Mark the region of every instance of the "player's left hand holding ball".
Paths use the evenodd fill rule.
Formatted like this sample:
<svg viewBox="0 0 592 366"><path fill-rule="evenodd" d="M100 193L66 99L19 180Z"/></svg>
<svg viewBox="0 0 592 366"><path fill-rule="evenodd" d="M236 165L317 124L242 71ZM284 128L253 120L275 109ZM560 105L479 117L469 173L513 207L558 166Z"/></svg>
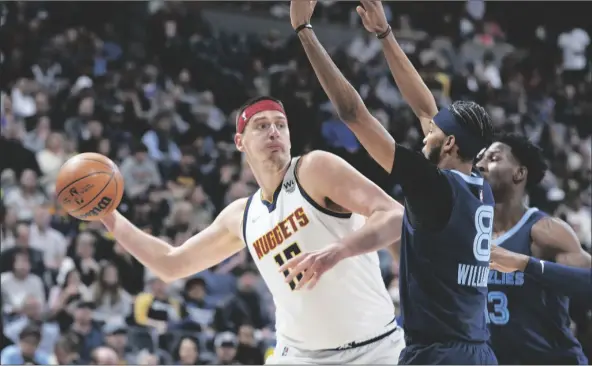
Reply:
<svg viewBox="0 0 592 366"><path fill-rule="evenodd" d="M123 196L124 186L124 180L116 164L108 158L100 154L92 153L83 153L70 158L60 169L56 183L56 197L61 206L72 216L85 221L96 221L102 219L116 210Z"/></svg>
<svg viewBox="0 0 592 366"><path fill-rule="evenodd" d="M285 279L286 283L290 283L301 273L302 277L297 284L295 290L299 290L308 284L307 289L313 289L323 274L332 268L343 259L342 248L339 244L332 244L321 250L301 254L291 259L279 268L280 274L288 269L289 273Z"/></svg>

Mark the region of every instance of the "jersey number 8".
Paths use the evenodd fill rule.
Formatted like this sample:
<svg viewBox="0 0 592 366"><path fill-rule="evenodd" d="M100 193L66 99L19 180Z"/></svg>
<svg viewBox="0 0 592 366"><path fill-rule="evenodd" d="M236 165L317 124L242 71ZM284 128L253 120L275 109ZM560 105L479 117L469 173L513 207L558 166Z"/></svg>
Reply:
<svg viewBox="0 0 592 366"><path fill-rule="evenodd" d="M281 267L286 262L302 253L302 252L297 243L296 242L286 247L282 252L277 254L274 258L275 262ZM302 274L298 274L295 279L289 283L290 289L294 290L296 286L296 281L298 281L302 278ZM289 275L289 271L287 270L283 272L283 273L286 278Z"/></svg>
<svg viewBox="0 0 592 366"><path fill-rule="evenodd" d="M476 260L489 263L492 237L493 221L494 210L492 206L483 205L478 208L475 213L475 227L476 233L473 245L473 253Z"/></svg>

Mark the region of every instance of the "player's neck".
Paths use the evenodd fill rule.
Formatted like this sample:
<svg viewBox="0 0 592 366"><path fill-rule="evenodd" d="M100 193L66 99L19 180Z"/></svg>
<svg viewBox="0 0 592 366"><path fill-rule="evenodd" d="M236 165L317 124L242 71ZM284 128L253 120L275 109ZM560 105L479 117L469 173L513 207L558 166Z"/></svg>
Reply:
<svg viewBox="0 0 592 366"><path fill-rule="evenodd" d="M289 166L290 160L286 161L288 162L275 164L263 164L257 167L252 167L253 174L261 190L263 199L272 202L274 193L283 180Z"/></svg>
<svg viewBox="0 0 592 366"><path fill-rule="evenodd" d="M501 201L496 201L494 212L494 232L496 233L508 231L519 221L526 211L527 209L523 202L523 197L520 195L514 195L514 197L509 197Z"/></svg>
<svg viewBox="0 0 592 366"><path fill-rule="evenodd" d="M446 158L441 160L438 166L440 169L451 170L455 170L462 173L470 176L472 172L473 166L472 162L463 162L459 160L453 159L446 159Z"/></svg>

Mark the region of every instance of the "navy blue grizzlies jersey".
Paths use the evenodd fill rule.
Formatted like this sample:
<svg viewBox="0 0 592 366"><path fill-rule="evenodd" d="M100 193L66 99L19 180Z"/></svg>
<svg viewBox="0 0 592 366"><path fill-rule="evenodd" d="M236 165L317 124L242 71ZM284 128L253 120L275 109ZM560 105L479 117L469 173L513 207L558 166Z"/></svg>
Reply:
<svg viewBox="0 0 592 366"><path fill-rule="evenodd" d="M495 352L500 364L588 364L580 345L570 329L569 304L568 298L554 293L535 280L531 280L523 272L503 273L492 270L489 277L488 310L488 320L491 336L491 345ZM535 208L530 208L514 227L501 236L495 239L493 243L511 251L531 256L531 229L534 224L547 215Z"/></svg>
<svg viewBox="0 0 592 366"><path fill-rule="evenodd" d="M449 181L453 196L453 205L448 222L442 230L436 231L417 229L412 226L406 212L404 219L401 247L400 280L400 293L402 305L402 314L405 331L411 343L427 343L456 341L465 342L486 342L489 337L484 309L487 303L487 283L489 276L489 266L491 238L493 225L494 201L490 187L476 171L471 176L452 170L441 171Z"/></svg>

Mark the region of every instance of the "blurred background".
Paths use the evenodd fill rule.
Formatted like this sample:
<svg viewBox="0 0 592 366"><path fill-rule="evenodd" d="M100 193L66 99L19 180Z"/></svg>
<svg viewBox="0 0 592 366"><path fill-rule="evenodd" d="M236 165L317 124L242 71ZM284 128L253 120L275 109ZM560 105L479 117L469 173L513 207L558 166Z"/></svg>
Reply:
<svg viewBox="0 0 592 366"><path fill-rule="evenodd" d="M2 104L0 150L1 194L1 221L2 348L14 344L20 352L2 352L2 363L119 364L261 364L274 344L274 307L269 294L246 250L193 278L166 285L119 247L101 224L80 222L68 216L56 205L53 186L60 164L79 152L99 152L119 163L127 188L120 209L134 224L176 246L207 226L227 203L256 191L255 179L233 144L235 110L249 98L268 94L283 100L289 117L294 156L316 148L339 154L382 187L386 177L334 113L289 25L287 2L154 2L3 2L0 35ZM591 244L591 162L592 88L589 8L582 2L475 2L396 2L384 3L395 35L443 107L456 99L472 99L487 107L498 130L521 132L542 146L551 168L541 184L530 193L530 203L569 222L588 251ZM380 41L363 29L354 10L356 2L319 1L313 22L316 33L377 118L402 143L419 149L422 138L418 122L395 86L382 55ZM591 312L574 301L572 305L573 328L590 354ZM381 253L381 268L394 303L398 304L398 268L386 253ZM401 199L396 186L391 193Z"/></svg>

